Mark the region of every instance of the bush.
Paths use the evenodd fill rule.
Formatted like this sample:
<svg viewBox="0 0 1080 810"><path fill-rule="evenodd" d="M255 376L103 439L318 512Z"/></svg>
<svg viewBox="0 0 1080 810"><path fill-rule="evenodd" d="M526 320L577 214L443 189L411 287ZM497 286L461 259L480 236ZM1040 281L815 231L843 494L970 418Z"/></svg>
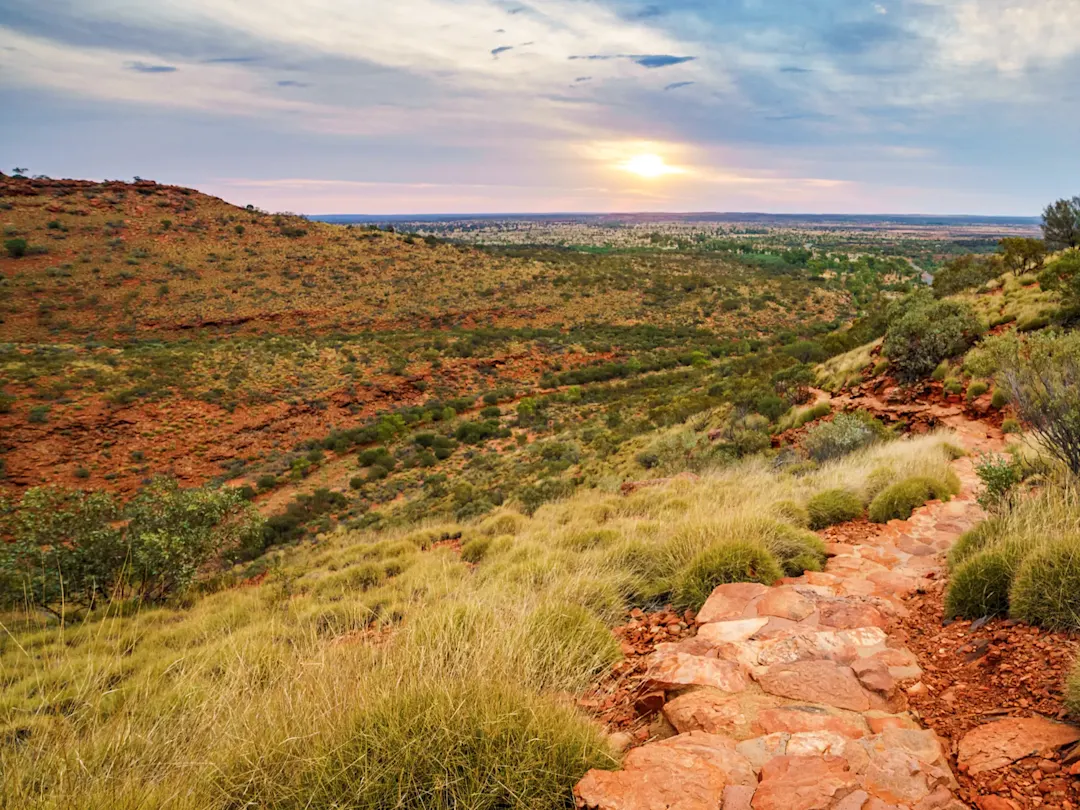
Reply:
<svg viewBox="0 0 1080 810"><path fill-rule="evenodd" d="M935 301L927 291L919 291L890 306L888 317L889 323L883 346L883 352L889 359L898 377L905 381L913 381L930 375L942 361L966 351L982 333L982 327L971 306L957 301Z"/></svg>
<svg viewBox="0 0 1080 810"><path fill-rule="evenodd" d="M969 402L974 400L986 393L989 388L987 383L980 381L973 381L968 386L966 397Z"/></svg>
<svg viewBox="0 0 1080 810"><path fill-rule="evenodd" d="M820 423L809 430L802 443L810 458L819 463L843 457L876 442L884 434L884 427L868 414L861 412L856 414L839 414L832 421Z"/></svg>
<svg viewBox="0 0 1080 810"><path fill-rule="evenodd" d="M1010 586L1017 562L1015 556L1002 548L994 548L972 554L953 571L950 579L945 608L946 616L950 618L958 617L975 619L987 616L1004 615L1009 612L1009 598Z"/></svg>
<svg viewBox="0 0 1080 810"><path fill-rule="evenodd" d="M911 517L914 509L933 499L947 500L953 493L951 487L928 477L916 476L896 483L881 491L872 501L869 508L869 519L876 523L885 523L893 519L905 520Z"/></svg>
<svg viewBox="0 0 1080 810"><path fill-rule="evenodd" d="M1001 431L1006 434L1015 434L1021 432L1022 428L1018 420L1010 418L1003 420Z"/></svg>
<svg viewBox="0 0 1080 810"><path fill-rule="evenodd" d="M270 474L266 474L259 476L256 483L258 488L262 490L267 490L273 488L277 482L277 476Z"/></svg>
<svg viewBox="0 0 1080 810"><path fill-rule="evenodd" d="M155 479L121 512L107 492L90 493L43 487L29 489L16 506L0 510L0 534L11 536L11 542L0 545L0 579L11 583L11 592L0 593L0 601L11 604L27 598L34 605L62 615L66 607L91 608L109 599L135 597L143 601L159 601L187 589L200 571L213 564L227 564L261 550L261 519L234 489L181 489L173 479Z"/></svg>
<svg viewBox="0 0 1080 810"><path fill-rule="evenodd" d="M39 424L47 422L50 409L46 404L32 407L29 411L28 416L28 422Z"/></svg>
<svg viewBox="0 0 1080 810"><path fill-rule="evenodd" d="M1059 630L1080 630L1080 535L1057 539L1028 556L1019 567L1009 595L1012 616L1025 622Z"/></svg>
<svg viewBox="0 0 1080 810"><path fill-rule="evenodd" d="M824 491L811 498L807 504L807 510L810 516L810 528L816 530L855 519L862 515L863 506L858 496L853 492L847 489L833 489Z"/></svg>
<svg viewBox="0 0 1080 810"><path fill-rule="evenodd" d="M995 387L992 396L991 403L992 407L999 410L1007 406L1009 402L1008 395L1003 389Z"/></svg>
<svg viewBox="0 0 1080 810"><path fill-rule="evenodd" d="M1000 257L994 256L977 256L969 254L952 259L935 273L932 287L934 295L943 298L965 290L979 287L1004 272Z"/></svg>
<svg viewBox="0 0 1080 810"><path fill-rule="evenodd" d="M996 511L1009 508L1017 487L1022 483L1024 476L1021 463L1017 459L995 455L983 455L980 459L975 468L983 487L978 497L978 504L988 511Z"/></svg>
<svg viewBox="0 0 1080 810"><path fill-rule="evenodd" d="M717 544L699 553L677 574L674 596L675 602L680 608L698 610L716 587L723 584L739 582L759 582L770 586L783 576L783 571L774 557L764 546L749 542L731 541Z"/></svg>
<svg viewBox="0 0 1080 810"><path fill-rule="evenodd" d="M5 241L4 246L10 258L20 258L26 255L28 248L28 244L26 240L21 238L13 238Z"/></svg>
<svg viewBox="0 0 1080 810"><path fill-rule="evenodd" d="M477 537L466 542L462 545L461 552L461 557L465 562L476 564L482 561L487 555L493 543L493 538L489 537Z"/></svg>

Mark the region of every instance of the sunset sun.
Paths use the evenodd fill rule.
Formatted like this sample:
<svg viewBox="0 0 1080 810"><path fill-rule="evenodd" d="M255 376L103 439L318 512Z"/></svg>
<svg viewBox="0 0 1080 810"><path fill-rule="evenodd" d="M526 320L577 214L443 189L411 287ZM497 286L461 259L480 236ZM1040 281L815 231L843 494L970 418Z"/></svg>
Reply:
<svg viewBox="0 0 1080 810"><path fill-rule="evenodd" d="M667 175L685 173L684 169L668 165L662 156L654 154L640 154L629 158L618 167L625 171L646 178L655 178Z"/></svg>

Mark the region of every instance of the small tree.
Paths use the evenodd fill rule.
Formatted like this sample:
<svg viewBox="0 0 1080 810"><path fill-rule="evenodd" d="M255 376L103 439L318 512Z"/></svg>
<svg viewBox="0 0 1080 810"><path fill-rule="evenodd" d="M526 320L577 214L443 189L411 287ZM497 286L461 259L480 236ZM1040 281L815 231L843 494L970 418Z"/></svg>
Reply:
<svg viewBox="0 0 1080 810"><path fill-rule="evenodd" d="M1061 199L1051 204L1044 210L1042 227L1046 243L1049 250L1054 251L1080 247L1080 195L1071 199Z"/></svg>
<svg viewBox="0 0 1080 810"><path fill-rule="evenodd" d="M988 348L999 371L999 376L1021 418L1033 431L1047 450L1064 462L1074 474L1080 475L1080 398L1076 395L1080 388L1080 333L1039 332L1023 340L1014 335L1002 336Z"/></svg>
<svg viewBox="0 0 1080 810"><path fill-rule="evenodd" d="M24 167L13 167L13 177L23 179L25 179L28 169Z"/></svg>
<svg viewBox="0 0 1080 810"><path fill-rule="evenodd" d="M934 275L932 287L935 296L942 298L972 288L979 287L1004 272L1002 257L998 255L977 256L972 254L966 254L947 261Z"/></svg>
<svg viewBox="0 0 1080 810"><path fill-rule="evenodd" d="M1047 252L1045 243L1041 240L1015 237L1001 239L999 244L1005 269L1018 275L1039 271L1044 264Z"/></svg>
<svg viewBox="0 0 1080 810"><path fill-rule="evenodd" d="M942 361L966 351L982 333L983 328L971 307L964 303L948 300L936 301L928 290L920 290L889 306L888 325L882 352L887 356L900 379L910 381L929 376Z"/></svg>
<svg viewBox="0 0 1080 810"><path fill-rule="evenodd" d="M1043 289L1059 291L1061 295L1061 317L1067 323L1080 318L1080 250L1069 250L1048 264L1039 276L1039 282Z"/></svg>

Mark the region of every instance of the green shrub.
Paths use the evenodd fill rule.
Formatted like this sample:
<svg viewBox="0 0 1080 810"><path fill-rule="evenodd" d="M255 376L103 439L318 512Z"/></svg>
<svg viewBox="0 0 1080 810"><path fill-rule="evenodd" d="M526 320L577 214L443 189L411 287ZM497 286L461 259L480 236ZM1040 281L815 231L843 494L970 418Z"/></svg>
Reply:
<svg viewBox="0 0 1080 810"><path fill-rule="evenodd" d="M1008 508L1013 499L1018 486L1023 482L1024 474L1021 463L1017 459L998 455L982 455L975 468L983 487L978 496L978 502L985 510L992 511Z"/></svg>
<svg viewBox="0 0 1080 810"><path fill-rule="evenodd" d="M863 514L863 506L861 500L855 493L847 489L833 489L821 492L810 499L807 504L807 510L810 516L810 528L816 530L855 519Z"/></svg>
<svg viewBox="0 0 1080 810"><path fill-rule="evenodd" d="M872 501L869 508L869 517L872 522L885 523L893 519L907 520L915 509L932 499L947 500L953 493L951 487L928 477L915 476L896 483L881 491Z"/></svg>
<svg viewBox="0 0 1080 810"><path fill-rule="evenodd" d="M929 291L919 291L890 306L888 314L888 327L883 346L883 354L888 357L895 372L901 380L912 381L929 376L942 361L965 352L975 341L982 332L982 326L971 307L961 302L950 300L935 301Z"/></svg>
<svg viewBox="0 0 1080 810"><path fill-rule="evenodd" d="M955 396L961 394L963 391L963 384L961 380L957 378L950 378L945 381L943 387L945 393Z"/></svg>
<svg viewBox="0 0 1080 810"><path fill-rule="evenodd" d="M970 253L952 259L942 266L934 275L932 286L934 294L940 298L953 295L964 290L979 287L1000 275L1004 270L1000 256L977 256Z"/></svg>
<svg viewBox="0 0 1080 810"><path fill-rule="evenodd" d="M22 238L13 238L5 241L4 246L10 258L20 258L26 255L28 248L28 244L26 240Z"/></svg>
<svg viewBox="0 0 1080 810"><path fill-rule="evenodd" d="M982 381L974 381L969 384L967 391L967 400L972 401L986 393L989 388L988 384Z"/></svg>
<svg viewBox="0 0 1080 810"><path fill-rule="evenodd" d="M862 494L864 502L869 503L882 491L891 485L896 479L896 473L891 467L877 467L868 475L864 481L862 489Z"/></svg>
<svg viewBox="0 0 1080 810"><path fill-rule="evenodd" d="M1018 420L1014 418L1010 418L1003 420L1001 431L1006 434L1014 434L1022 432L1022 428Z"/></svg>
<svg viewBox="0 0 1080 810"><path fill-rule="evenodd" d="M1012 616L1025 622L1059 630L1080 630L1080 536L1073 535L1057 539L1028 556L1019 567L1009 595Z"/></svg>
<svg viewBox="0 0 1080 810"><path fill-rule="evenodd" d="M867 413L860 411L852 414L839 414L831 421L818 424L809 430L802 443L810 458L818 463L840 458L880 440L886 433L884 426Z"/></svg>
<svg viewBox="0 0 1080 810"><path fill-rule="evenodd" d="M764 544L767 549L776 559L786 576L797 577L807 571L823 571L827 556L825 544L815 533L783 524L777 524L774 530L765 536Z"/></svg>
<svg viewBox="0 0 1080 810"><path fill-rule="evenodd" d="M723 584L739 582L759 582L769 586L784 576L783 571L774 557L764 546L749 542L731 541L717 544L708 548L697 555L677 574L674 596L676 604L681 608L698 610L716 587Z"/></svg>
<svg viewBox="0 0 1080 810"><path fill-rule="evenodd" d="M527 652L530 658L529 665L542 671L569 670L582 675L588 675L603 671L622 658L620 644L609 628L591 611L580 605L559 601L543 605L532 612L525 621L531 648ZM545 654L552 657L550 664L536 658Z"/></svg>
<svg viewBox="0 0 1080 810"><path fill-rule="evenodd" d="M1016 556L1004 548L997 547L970 554L952 573L946 598L945 615L950 618L960 617L972 619L1008 614L1010 604L1010 587L1017 563Z"/></svg>
<svg viewBox="0 0 1080 810"><path fill-rule="evenodd" d="M1008 394L1006 392L1003 388L995 387L992 396L991 403L992 407L999 410L1007 406L1009 402Z"/></svg>
<svg viewBox="0 0 1080 810"><path fill-rule="evenodd" d="M948 361L942 361L934 370L931 375L931 379L935 381L942 382L948 378L951 370L950 365Z"/></svg>
<svg viewBox="0 0 1080 810"><path fill-rule="evenodd" d="M1002 535L1003 524L999 518L989 518L981 522L960 536L948 552L948 563L951 570L956 568L972 556L995 543Z"/></svg>
<svg viewBox="0 0 1080 810"><path fill-rule="evenodd" d="M32 407L29 411L28 418L29 423L35 423L39 424L47 422L50 409L46 404Z"/></svg>
<svg viewBox="0 0 1080 810"><path fill-rule="evenodd" d="M270 474L265 474L258 477L256 484L259 489L266 490L273 488L277 482L277 476Z"/></svg>

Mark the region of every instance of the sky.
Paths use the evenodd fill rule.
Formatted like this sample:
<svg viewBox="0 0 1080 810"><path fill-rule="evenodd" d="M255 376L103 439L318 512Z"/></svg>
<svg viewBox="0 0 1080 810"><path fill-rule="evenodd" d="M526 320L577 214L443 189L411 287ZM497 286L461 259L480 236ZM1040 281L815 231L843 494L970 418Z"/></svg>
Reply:
<svg viewBox="0 0 1080 810"><path fill-rule="evenodd" d="M659 211L730 211L1037 215L1053 199L1080 194L1080 25L1074 0L383 0L0 0L0 167L56 177L129 180L134 176L193 187L235 202L277 211L372 214Z"/></svg>

